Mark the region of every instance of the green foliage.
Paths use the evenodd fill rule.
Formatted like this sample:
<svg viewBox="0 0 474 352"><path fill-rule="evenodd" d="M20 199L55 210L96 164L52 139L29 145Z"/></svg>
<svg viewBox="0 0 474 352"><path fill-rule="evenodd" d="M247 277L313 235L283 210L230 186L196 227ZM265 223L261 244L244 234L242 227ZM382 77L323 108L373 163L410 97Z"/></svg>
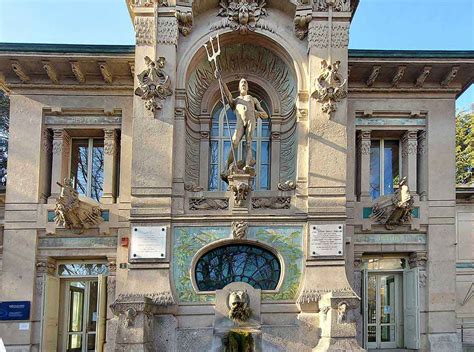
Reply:
<svg viewBox="0 0 474 352"><path fill-rule="evenodd" d="M466 185L474 183L474 112L467 113L465 112L459 112L456 118L456 184Z"/></svg>

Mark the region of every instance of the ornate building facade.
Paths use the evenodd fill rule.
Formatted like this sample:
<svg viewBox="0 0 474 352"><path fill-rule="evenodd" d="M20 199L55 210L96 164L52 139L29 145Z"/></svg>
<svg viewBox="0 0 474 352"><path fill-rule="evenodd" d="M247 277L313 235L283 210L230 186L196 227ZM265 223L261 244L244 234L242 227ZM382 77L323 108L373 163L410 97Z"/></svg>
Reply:
<svg viewBox="0 0 474 352"><path fill-rule="evenodd" d="M455 201L455 100L474 80L474 52L465 51L403 51L349 50L349 27L359 1L337 0L275 1L127 0L136 35L136 46L0 44L0 87L10 97L10 129L8 183L4 204L0 332L8 351L303 351L407 349L425 351L457 351L468 338L474 323L473 275L474 255L472 193L465 192Z"/></svg>

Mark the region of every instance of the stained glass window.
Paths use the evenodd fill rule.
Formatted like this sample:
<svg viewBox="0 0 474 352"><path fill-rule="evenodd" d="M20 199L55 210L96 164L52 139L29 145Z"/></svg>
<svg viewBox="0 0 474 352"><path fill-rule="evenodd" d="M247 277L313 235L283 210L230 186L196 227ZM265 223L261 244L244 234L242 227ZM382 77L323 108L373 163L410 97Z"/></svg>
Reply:
<svg viewBox="0 0 474 352"><path fill-rule="evenodd" d="M223 191L227 190L227 184L221 180L220 175L224 170L231 145L230 139L236 126L236 116L233 110L227 106L227 115L229 127L225 120L225 113L221 103L218 103L213 111L212 116L210 151L210 162L208 187L210 191ZM252 147L253 158L256 162L255 169L257 176L252 188L255 190L270 190L270 126L269 119L258 119L257 121L257 127L254 131ZM245 150L245 136L236 152L237 160L245 160L246 155ZM265 111L269 112L267 104L263 101L260 103Z"/></svg>
<svg viewBox="0 0 474 352"><path fill-rule="evenodd" d="M203 255L197 262L195 272L195 278L199 291L212 291L223 288L228 284L234 282L245 282L257 289L268 290L272 290L276 289L281 273L281 268L279 260L273 253L266 249L254 245L236 244L216 248Z"/></svg>

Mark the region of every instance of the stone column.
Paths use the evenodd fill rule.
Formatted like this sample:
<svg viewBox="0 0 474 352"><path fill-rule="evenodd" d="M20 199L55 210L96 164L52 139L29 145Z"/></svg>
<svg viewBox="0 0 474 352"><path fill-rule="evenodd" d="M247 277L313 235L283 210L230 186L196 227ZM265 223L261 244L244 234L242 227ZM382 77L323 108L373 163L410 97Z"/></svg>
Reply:
<svg viewBox="0 0 474 352"><path fill-rule="evenodd" d="M408 178L408 186L412 194L417 194L417 130L410 130L403 134L401 141L402 147L402 176Z"/></svg>
<svg viewBox="0 0 474 352"><path fill-rule="evenodd" d="M104 129L104 173L103 194L100 202L107 204L111 204L115 202L116 198L116 170L118 145L117 138L117 133L115 129Z"/></svg>
<svg viewBox="0 0 474 352"><path fill-rule="evenodd" d="M68 170L69 172L70 152L70 139L69 135L66 130L62 129L53 129L53 149L51 177L51 194L48 201L50 203L54 203L59 195L62 188L56 183L63 183L65 178L69 177Z"/></svg>
<svg viewBox="0 0 474 352"><path fill-rule="evenodd" d="M360 165L360 201L366 201L370 200L370 164L371 142L371 130L361 130L358 136L359 155Z"/></svg>

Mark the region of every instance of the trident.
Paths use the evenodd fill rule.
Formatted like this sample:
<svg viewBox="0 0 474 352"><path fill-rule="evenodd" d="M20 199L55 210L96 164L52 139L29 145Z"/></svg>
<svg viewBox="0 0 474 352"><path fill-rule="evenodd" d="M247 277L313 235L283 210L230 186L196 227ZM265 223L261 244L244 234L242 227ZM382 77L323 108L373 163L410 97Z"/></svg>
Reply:
<svg viewBox="0 0 474 352"><path fill-rule="evenodd" d="M216 41L217 51L215 48L213 42L213 38L211 35L209 40L212 53L208 50L207 43L203 45L205 49L207 54L208 60L211 64L212 69L212 62L214 62L214 68L215 66L214 75L218 80L221 96L222 103L225 114L225 120L229 135L231 136L231 132L227 114L227 112L225 100L225 96L223 88L223 83L221 77L218 61L218 58L221 52L219 38L219 34L217 33L216 37ZM236 155L231 137L230 137L231 147L234 167L237 168L236 159Z"/></svg>

